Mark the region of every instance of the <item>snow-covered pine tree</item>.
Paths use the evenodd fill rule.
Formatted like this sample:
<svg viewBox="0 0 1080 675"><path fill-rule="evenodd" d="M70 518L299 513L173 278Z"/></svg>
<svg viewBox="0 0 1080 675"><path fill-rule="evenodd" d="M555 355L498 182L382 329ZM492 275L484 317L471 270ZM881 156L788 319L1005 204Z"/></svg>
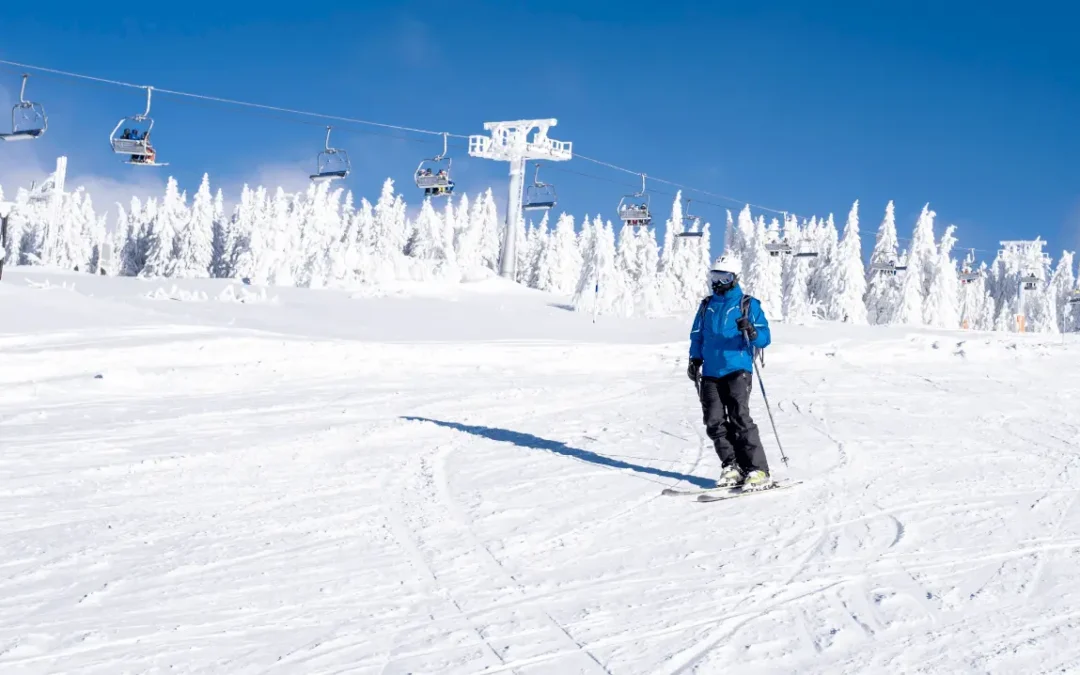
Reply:
<svg viewBox="0 0 1080 675"><path fill-rule="evenodd" d="M723 250L728 251L735 251L735 240L736 234L735 225L732 214L730 209L726 209L726 223L723 241Z"/></svg>
<svg viewBox="0 0 1080 675"><path fill-rule="evenodd" d="M775 246L779 244L781 239L779 221L773 217L767 226L763 216L758 219L755 231L755 236L761 239L764 256L759 259L760 273L757 278L757 287L754 294L759 300L767 316L771 316L778 321L783 319L783 267L782 254L775 250L768 250L769 245Z"/></svg>
<svg viewBox="0 0 1080 675"><path fill-rule="evenodd" d="M586 228L585 235L586 256L573 302L574 308L579 311L595 312L599 314L622 316L630 316L633 312L633 296L620 269L616 263L616 251L614 231L610 223L605 224L597 215L593 222Z"/></svg>
<svg viewBox="0 0 1080 675"><path fill-rule="evenodd" d="M647 228L645 232L639 233L638 258L636 267L640 272L634 291L635 313L642 316L656 316L665 312L666 308L660 292L659 267L660 253L655 231L651 228Z"/></svg>
<svg viewBox="0 0 1080 675"><path fill-rule="evenodd" d="M497 273L500 268L501 252L500 227L496 204L491 188L488 188L478 200L479 208L478 220L479 234L478 248L480 264Z"/></svg>
<svg viewBox="0 0 1080 675"><path fill-rule="evenodd" d="M617 238L616 259L615 263L620 272L624 277L632 293L635 291L643 271L639 267L640 257L637 250L641 244L639 237L639 232L637 228L623 225Z"/></svg>
<svg viewBox="0 0 1080 675"><path fill-rule="evenodd" d="M177 238L178 257L175 264L174 276L182 278L205 278L209 276L214 250L214 207L209 182L208 174L204 173L200 187L194 198L187 223L183 224Z"/></svg>
<svg viewBox="0 0 1080 675"><path fill-rule="evenodd" d="M782 282L780 274L779 263L770 259L770 254L766 247L768 239L767 227L763 217L759 217L752 225L753 230L748 234L740 233L740 239L743 245L741 260L742 264L742 273L740 283L745 292L757 298L767 316L782 317Z"/></svg>
<svg viewBox="0 0 1080 675"><path fill-rule="evenodd" d="M825 219L812 219L807 232L807 241L818 254L810 263L809 294L813 302L822 313L827 312L834 286L832 278L836 268L839 236L832 213Z"/></svg>
<svg viewBox="0 0 1080 675"><path fill-rule="evenodd" d="M453 250L448 251L444 225L439 215L434 209L430 199L425 199L415 222L414 238L410 246L410 257L414 259L415 267L414 280L432 279L460 281L460 274L452 257Z"/></svg>
<svg viewBox="0 0 1080 675"><path fill-rule="evenodd" d="M946 229L937 248L937 258L924 306L924 321L926 325L943 328L954 329L960 327L959 284L956 262L950 255L956 241L955 234L956 225L950 225Z"/></svg>
<svg viewBox="0 0 1080 675"><path fill-rule="evenodd" d="M933 220L936 214L925 204L914 229L911 245L908 251L901 289L901 301L891 323L914 325L921 325L925 323L924 309L930 281L933 275L937 258L933 232Z"/></svg>
<svg viewBox="0 0 1080 675"><path fill-rule="evenodd" d="M890 200L886 207L885 216L878 229L875 246L871 255L871 264L867 272L867 291L865 302L869 324L887 324L896 316L899 310L901 294L901 277L883 270L874 268L875 265L898 265L898 241L895 220L895 204Z"/></svg>
<svg viewBox="0 0 1080 675"><path fill-rule="evenodd" d="M1080 331L1080 303L1076 302L1070 302L1068 306L1068 315L1069 319L1066 328L1067 332L1073 332ZM1080 297L1080 274L1078 274L1076 287L1073 290L1069 297L1072 299Z"/></svg>
<svg viewBox="0 0 1080 675"><path fill-rule="evenodd" d="M835 258L828 270L827 281L828 291L824 310L826 318L859 325L867 324L867 314L864 299L866 292L866 280L865 271L861 256L861 239L859 233L858 199L851 208L845 227L843 238L838 245Z"/></svg>
<svg viewBox="0 0 1080 675"><path fill-rule="evenodd" d="M166 277L172 275L176 262L176 240L177 232L187 219L186 207L180 194L176 180L170 177L167 183L165 195L160 207L157 211L149 241L149 249L145 265L139 275L145 277Z"/></svg>
<svg viewBox="0 0 1080 675"><path fill-rule="evenodd" d="M404 202L399 194L395 196L392 179L387 178L382 187L381 193L373 209L373 247L370 263L371 272L367 275L369 281L381 283L407 278L408 263L405 259L404 250L407 240L408 226L406 222Z"/></svg>
<svg viewBox="0 0 1080 675"><path fill-rule="evenodd" d="M1037 280L1035 290L1024 290L1026 310L1026 332L1032 332L1057 334L1060 330L1059 315L1059 307L1055 306L1054 291L1050 284L1052 273L1051 267L1052 261L1042 250L1042 240L1038 237L1039 246L1028 251L1025 267L1025 273L1033 273Z"/></svg>
<svg viewBox="0 0 1080 675"><path fill-rule="evenodd" d="M532 230L527 244L524 264L527 270L523 283L532 288L538 288L540 283L542 258L549 245L552 234L550 230L549 213L545 212L539 225Z"/></svg>
<svg viewBox="0 0 1080 675"><path fill-rule="evenodd" d="M752 216L749 205L745 205L738 215L734 228L730 228L730 246L725 249L733 254L744 262L743 274L745 278L747 272L745 261L753 255L750 249L755 238L756 225Z"/></svg>
<svg viewBox="0 0 1080 675"><path fill-rule="evenodd" d="M451 275L455 281L461 281L461 274L457 259L455 244L458 227L456 211L452 204L451 198L447 197L442 216L442 232L443 238L442 247L445 255L447 271L453 270Z"/></svg>
<svg viewBox="0 0 1080 675"><path fill-rule="evenodd" d="M683 213L681 201L681 190L678 190L672 204L671 214L666 223L658 270L661 288L668 284L665 281L666 269L670 263L674 248L676 235L684 231Z"/></svg>
<svg viewBox="0 0 1080 675"><path fill-rule="evenodd" d="M787 264L783 293L784 303L782 308L784 321L795 323L803 323L815 316L817 312L817 306L810 296L810 278L812 269L809 261L805 258L790 256ZM802 244L800 235L789 239L789 243L795 248Z"/></svg>
<svg viewBox="0 0 1080 675"><path fill-rule="evenodd" d="M515 248L514 252L515 260L514 266L515 272L515 282L527 286L530 272L528 268L528 252L530 237L530 229L535 230L535 226L530 222L528 228L524 217L519 217L516 221ZM535 239L535 232L531 233Z"/></svg>
<svg viewBox="0 0 1080 675"><path fill-rule="evenodd" d="M1064 332L1071 329L1071 314L1068 300L1076 280L1073 271L1074 253L1069 251L1063 251L1062 255L1057 264L1051 277L1048 294L1058 314L1058 325Z"/></svg>
<svg viewBox="0 0 1080 675"><path fill-rule="evenodd" d="M584 261L578 243L573 215L561 213L557 221L554 231L547 240L540 253L537 265L537 278L536 285L538 289L560 294L569 294L573 293L580 278Z"/></svg>

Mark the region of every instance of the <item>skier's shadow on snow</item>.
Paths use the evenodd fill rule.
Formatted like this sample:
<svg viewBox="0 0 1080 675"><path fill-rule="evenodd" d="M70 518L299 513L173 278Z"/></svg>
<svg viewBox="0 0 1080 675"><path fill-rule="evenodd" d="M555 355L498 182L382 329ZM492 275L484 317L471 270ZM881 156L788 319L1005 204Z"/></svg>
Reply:
<svg viewBox="0 0 1080 675"><path fill-rule="evenodd" d="M713 487L716 481L696 476L635 464L612 458L591 451L569 446L565 443L542 438L531 434L504 429L477 425L472 425L414 416L402 416L404 420L426 422L496 441L505 442L524 448L544 450L603 466L620 469L629 469L636 472L666 478L681 480L703 488Z"/></svg>

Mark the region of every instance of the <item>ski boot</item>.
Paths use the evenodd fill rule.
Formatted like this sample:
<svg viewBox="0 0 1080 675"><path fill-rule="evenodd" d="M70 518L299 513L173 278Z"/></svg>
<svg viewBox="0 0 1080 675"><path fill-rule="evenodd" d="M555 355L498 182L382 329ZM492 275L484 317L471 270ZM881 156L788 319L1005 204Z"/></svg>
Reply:
<svg viewBox="0 0 1080 675"><path fill-rule="evenodd" d="M767 472L759 470L755 470L750 472L742 483L742 489L745 491L756 491L768 489L774 486L775 483Z"/></svg>
<svg viewBox="0 0 1080 675"><path fill-rule="evenodd" d="M729 488L736 487L743 483L744 479L744 475L742 471L736 464L732 463L724 466L722 469L721 474L717 481L716 488Z"/></svg>

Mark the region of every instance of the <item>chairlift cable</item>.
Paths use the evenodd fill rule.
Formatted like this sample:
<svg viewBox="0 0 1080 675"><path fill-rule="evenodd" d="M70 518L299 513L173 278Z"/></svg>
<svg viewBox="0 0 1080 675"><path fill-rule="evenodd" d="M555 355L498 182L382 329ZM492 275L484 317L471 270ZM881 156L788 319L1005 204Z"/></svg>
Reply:
<svg viewBox="0 0 1080 675"><path fill-rule="evenodd" d="M288 108L175 90L155 87L157 93L240 106L339 121L437 136L449 135L458 138L469 138L465 135L461 135L390 124ZM145 89L148 85L139 85L127 82L27 64L4 60L0 60L0 64L23 68L123 87Z"/></svg>
<svg viewBox="0 0 1080 675"><path fill-rule="evenodd" d="M256 110L261 110L369 126L405 132L443 137L444 143L443 157L447 154L448 138L469 139L468 135L384 123L361 119L284 107L144 85L41 66L0 59L0 64L103 84L137 89L154 90L158 93L196 100L244 107ZM776 209L755 203L650 175L651 181L715 198L731 203L745 205L761 211L782 215L790 215L800 218L799 214L793 211ZM610 169L645 178L644 173L575 152L574 158L581 159ZM727 208L723 205L697 199L696 203L722 208ZM573 173L602 180L610 180L588 174L569 171ZM654 193L670 195L672 193L656 190L649 190ZM985 249L973 249L980 252L992 252ZM909 238L897 237L901 241L909 241ZM555 170L567 171L561 168L551 167ZM860 230L861 234L871 232Z"/></svg>

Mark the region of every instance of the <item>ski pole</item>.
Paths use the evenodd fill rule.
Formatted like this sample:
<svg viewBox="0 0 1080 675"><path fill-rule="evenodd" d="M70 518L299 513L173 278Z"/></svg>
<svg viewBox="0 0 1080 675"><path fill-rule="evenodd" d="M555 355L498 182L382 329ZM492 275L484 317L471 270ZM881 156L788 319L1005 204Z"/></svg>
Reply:
<svg viewBox="0 0 1080 675"><path fill-rule="evenodd" d="M751 351L752 366L760 388L776 442L785 466L788 467L788 459L785 454L781 443L764 386L763 380L761 377L754 354L753 347L745 330L744 336Z"/></svg>

